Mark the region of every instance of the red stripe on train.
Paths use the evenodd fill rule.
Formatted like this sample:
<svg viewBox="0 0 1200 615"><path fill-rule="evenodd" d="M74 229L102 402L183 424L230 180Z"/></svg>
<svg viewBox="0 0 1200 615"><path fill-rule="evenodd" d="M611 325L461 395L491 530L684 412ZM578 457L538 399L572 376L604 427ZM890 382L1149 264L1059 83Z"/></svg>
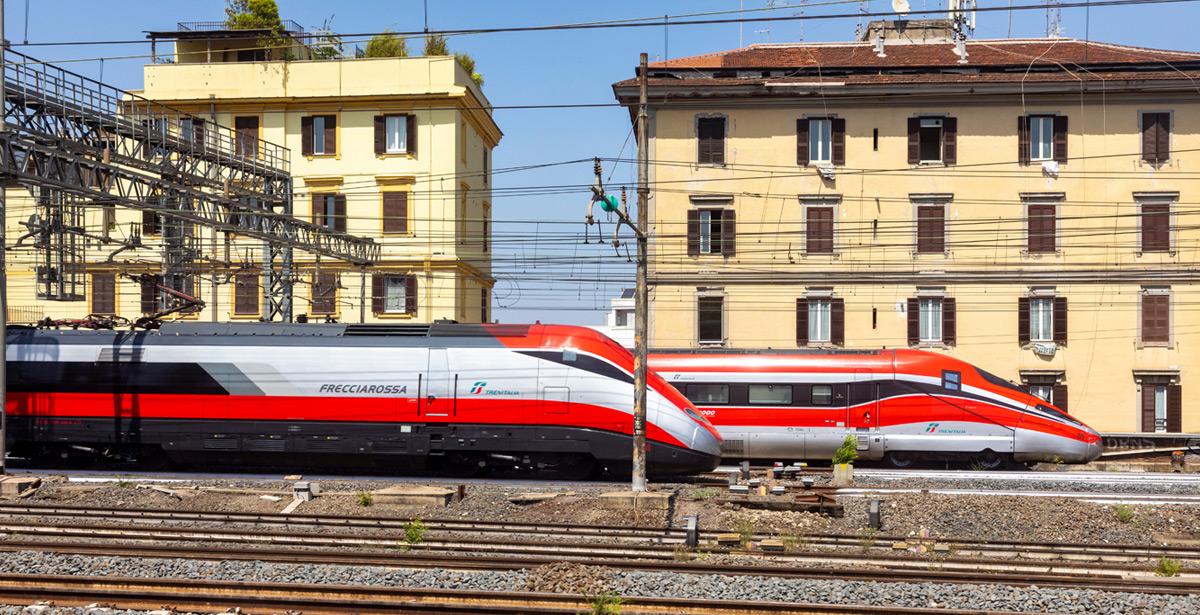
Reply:
<svg viewBox="0 0 1200 615"><path fill-rule="evenodd" d="M342 422L551 425L595 429L632 435L632 415L616 409L574 402L538 401L512 399L460 397L456 400L440 399L424 404L413 398L356 397L224 396L208 395L66 393L10 393L7 406L10 417L57 418L163 419ZM652 440L680 447L691 448L653 423L647 423L647 437Z"/></svg>

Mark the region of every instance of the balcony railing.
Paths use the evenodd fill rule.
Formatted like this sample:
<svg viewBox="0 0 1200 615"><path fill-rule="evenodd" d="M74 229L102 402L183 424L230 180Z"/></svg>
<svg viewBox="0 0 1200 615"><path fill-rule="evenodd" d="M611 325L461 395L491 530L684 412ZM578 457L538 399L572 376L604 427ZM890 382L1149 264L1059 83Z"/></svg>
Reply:
<svg viewBox="0 0 1200 615"><path fill-rule="evenodd" d="M190 22L177 22L177 30L181 32L207 32L231 30L226 21L194 21ZM293 20L282 20L283 30L289 33L301 34L305 32L305 28Z"/></svg>

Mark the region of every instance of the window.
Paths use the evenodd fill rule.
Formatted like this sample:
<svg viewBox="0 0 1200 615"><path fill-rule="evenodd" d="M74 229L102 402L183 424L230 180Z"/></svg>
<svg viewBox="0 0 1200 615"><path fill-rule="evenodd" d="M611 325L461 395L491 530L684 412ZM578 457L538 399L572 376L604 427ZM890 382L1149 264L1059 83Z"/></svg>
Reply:
<svg viewBox="0 0 1200 615"><path fill-rule="evenodd" d="M729 404L729 386L724 384L688 384L686 387L686 396L692 403L700 405L723 404Z"/></svg>
<svg viewBox="0 0 1200 615"><path fill-rule="evenodd" d="M942 162L942 140L943 120L936 118L924 118L920 120L919 138L919 162Z"/></svg>
<svg viewBox="0 0 1200 615"><path fill-rule="evenodd" d="M1171 250L1171 203L1155 200L1140 203L1141 231L1141 252L1166 252Z"/></svg>
<svg viewBox="0 0 1200 615"><path fill-rule="evenodd" d="M205 120L196 118L187 117L182 119L180 124L181 132L181 136L184 141L192 144L194 149L201 149L205 144Z"/></svg>
<svg viewBox="0 0 1200 615"><path fill-rule="evenodd" d="M234 279L234 315L259 315L260 311L259 304L259 276L255 273L238 273Z"/></svg>
<svg viewBox="0 0 1200 615"><path fill-rule="evenodd" d="M833 157L832 152L833 140L831 119L808 119L809 141L808 145L810 162L832 164Z"/></svg>
<svg viewBox="0 0 1200 615"><path fill-rule="evenodd" d="M114 274L108 273L94 273L92 277L92 297L91 310L92 314L113 315L117 314L116 303L116 278Z"/></svg>
<svg viewBox="0 0 1200 615"><path fill-rule="evenodd" d="M697 119L698 155L698 164L707 164L724 165L724 154L726 127L726 120L722 117L703 117Z"/></svg>
<svg viewBox="0 0 1200 615"><path fill-rule="evenodd" d="M1163 163L1170 159L1170 139L1171 113L1141 113L1142 146L1142 159L1147 162L1154 163Z"/></svg>
<svg viewBox="0 0 1200 615"><path fill-rule="evenodd" d="M811 403L815 406L828 406L832 404L833 393L832 392L832 385L826 385L820 384L811 386Z"/></svg>
<svg viewBox="0 0 1200 615"><path fill-rule="evenodd" d="M416 315L417 284L416 276L395 274L373 274L372 279L372 310L374 314L407 315Z"/></svg>
<svg viewBox="0 0 1200 615"><path fill-rule="evenodd" d="M326 193L312 194L312 212L314 224L337 231L346 231L346 199L345 195Z"/></svg>
<svg viewBox="0 0 1200 615"><path fill-rule="evenodd" d="M693 209L688 211L687 227L688 233L687 239L689 256L714 255L733 256L735 252L735 212L731 209Z"/></svg>
<svg viewBox="0 0 1200 615"><path fill-rule="evenodd" d="M946 249L945 234L945 205L938 204L934 205L917 205L917 234L916 249L917 253L945 253Z"/></svg>
<svg viewBox="0 0 1200 615"><path fill-rule="evenodd" d="M1027 223L1028 233L1028 239L1027 248L1029 253L1052 253L1056 251L1056 205L1048 203L1028 204L1027 209L1028 219Z"/></svg>
<svg viewBox="0 0 1200 615"><path fill-rule="evenodd" d="M385 128L386 138L385 151L388 153L405 153L407 150L407 123L404 116L394 115L385 117Z"/></svg>
<svg viewBox="0 0 1200 615"><path fill-rule="evenodd" d="M831 341L830 318L830 299L808 299L808 343L827 343Z"/></svg>
<svg viewBox="0 0 1200 615"><path fill-rule="evenodd" d="M305 116L301 118L302 154L308 156L336 155L337 134L336 130L337 120L336 115L318 115L316 116Z"/></svg>
<svg viewBox="0 0 1200 615"><path fill-rule="evenodd" d="M834 206L807 206L806 211L806 252L816 254L823 254L834 253Z"/></svg>
<svg viewBox="0 0 1200 615"><path fill-rule="evenodd" d="M406 154L410 156L416 156L416 129L415 116L410 114L376 115L373 122L374 130L374 151L375 155L394 154Z"/></svg>
<svg viewBox="0 0 1200 615"><path fill-rule="evenodd" d="M311 300L311 314L330 315L337 313L337 295L338 277L336 273L329 273L323 272L312 277Z"/></svg>
<svg viewBox="0 0 1200 615"><path fill-rule="evenodd" d="M1049 403L1053 404L1053 386L1049 384L1032 384L1028 387L1031 395L1039 398Z"/></svg>
<svg viewBox="0 0 1200 615"><path fill-rule="evenodd" d="M144 314L152 314L160 311L162 307L158 285L162 283L162 275L149 275L147 274L140 277L140 311Z"/></svg>
<svg viewBox="0 0 1200 615"><path fill-rule="evenodd" d="M482 150L482 168L483 170L482 177L484 185L489 185L490 181L490 150L485 146Z"/></svg>
<svg viewBox="0 0 1200 615"><path fill-rule="evenodd" d="M1054 297L1035 297L1030 299L1029 304L1030 315L1029 324L1029 340L1033 342L1053 342L1053 309Z"/></svg>
<svg viewBox="0 0 1200 615"><path fill-rule="evenodd" d="M961 373L956 371L942 371L942 387L947 390L953 391L957 391L961 390Z"/></svg>
<svg viewBox="0 0 1200 615"><path fill-rule="evenodd" d="M697 300L698 340L700 344L723 344L725 339L723 323L724 307L724 296L705 296L701 295Z"/></svg>
<svg viewBox="0 0 1200 615"><path fill-rule="evenodd" d="M1141 297L1141 343L1149 345L1164 345L1170 343L1170 296L1169 289L1155 288L1143 289Z"/></svg>
<svg viewBox="0 0 1200 615"><path fill-rule="evenodd" d="M943 322L942 309L942 300L938 298L921 298L920 302L919 313L920 324L919 341L923 343L938 343L942 341L942 326Z"/></svg>
<svg viewBox="0 0 1200 615"><path fill-rule="evenodd" d="M406 234L408 230L408 191L384 191L382 195L382 226L384 234Z"/></svg>
<svg viewBox="0 0 1200 615"><path fill-rule="evenodd" d="M237 52L237 62L263 62L267 60L266 49L239 49Z"/></svg>
<svg viewBox="0 0 1200 615"><path fill-rule="evenodd" d="M1030 145L1029 160L1036 161L1053 160L1054 130L1054 116L1029 116Z"/></svg>
<svg viewBox="0 0 1200 615"><path fill-rule="evenodd" d="M1067 115L1023 115L1018 117L1018 163L1025 165L1035 162L1054 161L1067 163Z"/></svg>
<svg viewBox="0 0 1200 615"><path fill-rule="evenodd" d="M1182 388L1177 382L1178 376L1155 375L1151 376L1141 376L1138 380L1140 389L1141 431L1146 432L1162 432L1177 433L1182 431Z"/></svg>
<svg viewBox="0 0 1200 615"><path fill-rule="evenodd" d="M616 310L615 317L615 326L622 327L633 326L633 316L634 318L633 310L622 309Z"/></svg>
<svg viewBox="0 0 1200 615"><path fill-rule="evenodd" d="M481 252L489 252L490 232L490 204L484 203L482 207L481 218Z"/></svg>
<svg viewBox="0 0 1200 615"><path fill-rule="evenodd" d="M481 315L480 319L481 323L490 323L490 311L489 307L490 303L490 289L486 288L480 288L480 311Z"/></svg>
<svg viewBox="0 0 1200 615"><path fill-rule="evenodd" d="M748 401L750 405L790 405L792 402L792 389L791 385L783 384L750 384L748 387Z"/></svg>
<svg viewBox="0 0 1200 615"><path fill-rule="evenodd" d="M259 122L258 116L241 116L235 118L235 144L238 155L245 157L253 157L257 156Z"/></svg>

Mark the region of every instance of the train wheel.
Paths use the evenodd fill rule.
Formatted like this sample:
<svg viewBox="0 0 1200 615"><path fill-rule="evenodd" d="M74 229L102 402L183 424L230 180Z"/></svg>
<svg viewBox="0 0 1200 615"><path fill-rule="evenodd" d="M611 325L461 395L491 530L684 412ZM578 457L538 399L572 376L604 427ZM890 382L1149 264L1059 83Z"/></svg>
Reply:
<svg viewBox="0 0 1200 615"><path fill-rule="evenodd" d="M559 475L568 480L583 480L591 478L597 473L597 465L595 459L590 455L582 454L566 455L557 465L556 470Z"/></svg>
<svg viewBox="0 0 1200 615"><path fill-rule="evenodd" d="M1008 467L1009 463L1007 455L1000 454L988 449L979 454L974 457L972 465L986 471L999 470Z"/></svg>
<svg viewBox="0 0 1200 615"><path fill-rule="evenodd" d="M887 453L885 457L887 464L896 469L905 469L910 468L916 463L916 457L911 453L903 451L893 451Z"/></svg>

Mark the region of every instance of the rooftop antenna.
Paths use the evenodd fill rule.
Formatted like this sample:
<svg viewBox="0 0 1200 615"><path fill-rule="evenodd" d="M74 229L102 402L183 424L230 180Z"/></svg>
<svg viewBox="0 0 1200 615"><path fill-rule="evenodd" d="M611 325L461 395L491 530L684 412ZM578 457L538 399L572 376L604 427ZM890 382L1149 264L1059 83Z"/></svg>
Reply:
<svg viewBox="0 0 1200 615"><path fill-rule="evenodd" d="M965 42L969 35L973 34L976 24L976 0L949 0L949 16L952 26L954 44L956 53L959 57L958 63L963 64L969 62Z"/></svg>
<svg viewBox="0 0 1200 615"><path fill-rule="evenodd" d="M1063 32L1061 10L1061 4L1060 0L1047 0L1046 19L1046 34L1047 38L1062 38Z"/></svg>
<svg viewBox="0 0 1200 615"><path fill-rule="evenodd" d="M867 0L860 0L858 9L859 15L856 30L855 39L858 40L862 38L864 25L863 17L868 11Z"/></svg>

